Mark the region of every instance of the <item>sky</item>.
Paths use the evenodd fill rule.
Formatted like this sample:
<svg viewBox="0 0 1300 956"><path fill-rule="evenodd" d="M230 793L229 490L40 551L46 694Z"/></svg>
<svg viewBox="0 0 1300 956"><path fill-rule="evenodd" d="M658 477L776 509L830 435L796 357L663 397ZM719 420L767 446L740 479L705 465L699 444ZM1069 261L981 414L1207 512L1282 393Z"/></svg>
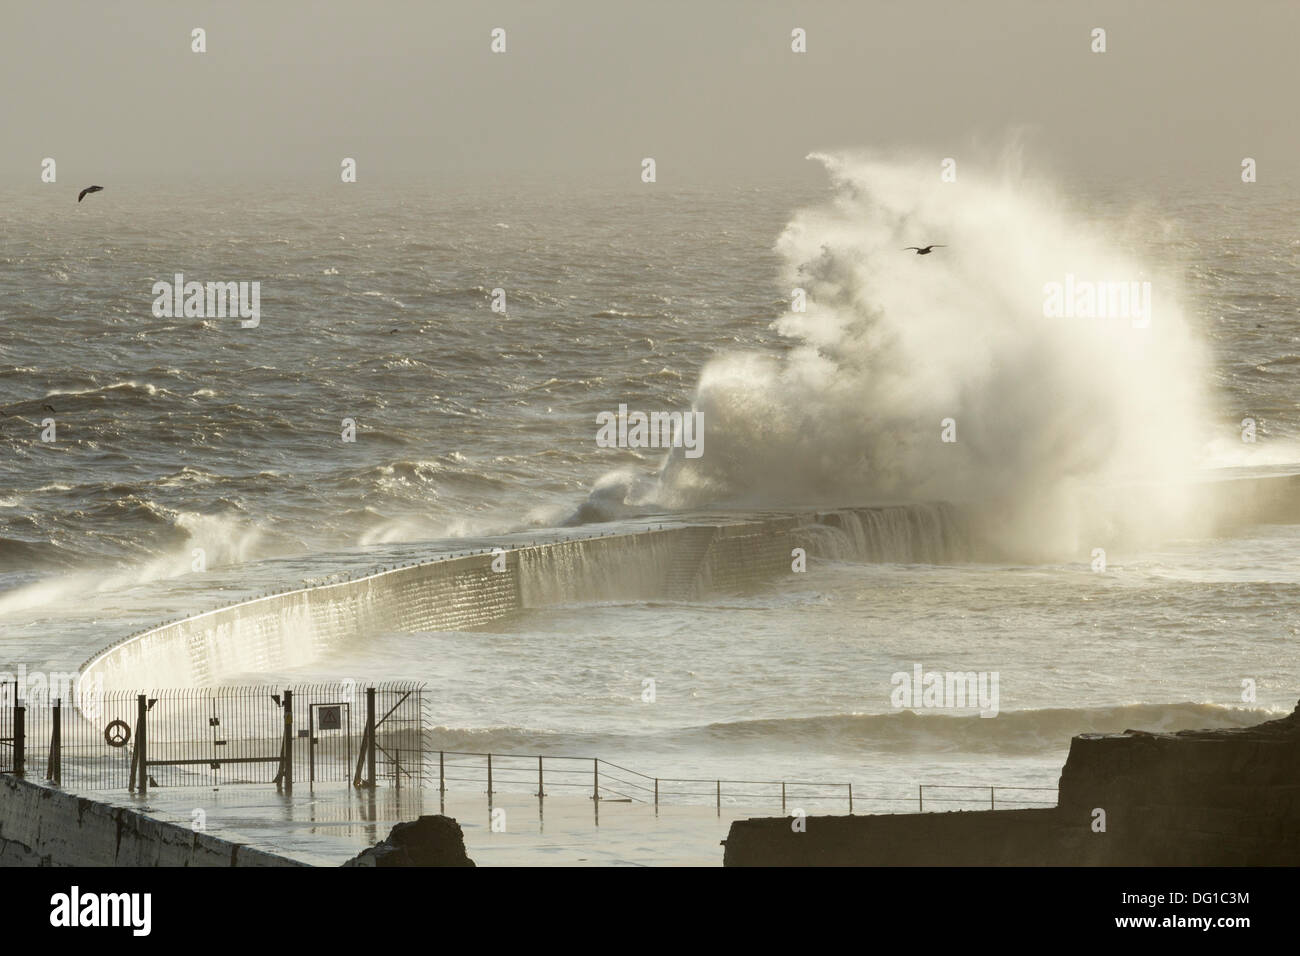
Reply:
<svg viewBox="0 0 1300 956"><path fill-rule="evenodd" d="M659 183L818 176L805 158L810 152L864 147L957 157L1019 136L1036 162L1060 172L1143 178L1237 178L1243 156L1257 159L1260 180L1293 176L1300 159L1300 123L1295 122L1300 4L1292 0L1155 0L1112 2L909 0L773 2L722 0L628 2L435 0L200 2L137 0L2 0L4 29L0 33L0 185L38 183L42 158L56 158L61 181L183 182L205 177L271 182L337 182L342 158L356 158L362 183L436 178L581 177L639 182L642 158L655 158ZM191 29L206 29L207 53L191 52ZM791 52L791 30L806 29L807 53ZM490 32L506 30L506 53L492 54ZM1106 29L1107 52L1091 52L1094 27Z"/></svg>

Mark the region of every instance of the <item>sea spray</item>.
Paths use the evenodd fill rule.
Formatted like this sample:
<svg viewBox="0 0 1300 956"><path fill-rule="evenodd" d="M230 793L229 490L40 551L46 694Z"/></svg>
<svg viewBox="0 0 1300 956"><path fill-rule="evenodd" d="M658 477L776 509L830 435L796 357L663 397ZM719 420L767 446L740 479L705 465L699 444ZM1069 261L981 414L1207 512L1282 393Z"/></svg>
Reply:
<svg viewBox="0 0 1300 956"><path fill-rule="evenodd" d="M942 499L976 506L988 538L1020 558L1065 557L1098 542L1182 532L1196 515L1179 490L1206 442L1206 355L1184 312L1175 283L1122 248L1122 244L1009 170L982 178L969 164L960 184L946 183L925 163L817 154L832 178L833 194L828 204L798 213L778 240L787 288L805 290L806 311L788 313L772 324L790 346L781 354L722 354L703 368L694 404L710 421L710 452L694 461L670 452L655 494L662 502L685 508L723 501L768 504L825 502L861 504ZM1085 316L1049 317L1043 307L1043 286L1067 274L1155 284L1154 312L1140 323ZM920 258L903 247L941 241L946 246ZM1122 482L1130 486L1124 493L1103 491Z"/></svg>

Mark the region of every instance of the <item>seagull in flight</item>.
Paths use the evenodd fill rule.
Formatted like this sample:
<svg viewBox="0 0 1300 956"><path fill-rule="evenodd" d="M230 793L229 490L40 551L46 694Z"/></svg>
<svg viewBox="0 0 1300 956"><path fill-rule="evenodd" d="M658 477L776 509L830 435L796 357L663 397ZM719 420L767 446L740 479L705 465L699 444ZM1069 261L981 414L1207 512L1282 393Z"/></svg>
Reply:
<svg viewBox="0 0 1300 956"><path fill-rule="evenodd" d="M941 244L934 244L924 247L907 247L902 251L915 250L917 255L929 255L934 248L942 248L947 246Z"/></svg>
<svg viewBox="0 0 1300 956"><path fill-rule="evenodd" d="M87 194L103 191L104 187L97 185L92 185L79 192L78 200L79 204Z"/></svg>

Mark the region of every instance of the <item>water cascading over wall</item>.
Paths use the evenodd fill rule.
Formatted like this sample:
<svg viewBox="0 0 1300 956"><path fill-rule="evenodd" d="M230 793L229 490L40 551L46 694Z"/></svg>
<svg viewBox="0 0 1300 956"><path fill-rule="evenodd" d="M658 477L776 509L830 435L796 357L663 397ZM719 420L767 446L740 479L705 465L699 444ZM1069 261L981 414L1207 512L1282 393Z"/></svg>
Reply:
<svg viewBox="0 0 1300 956"><path fill-rule="evenodd" d="M388 570L354 580L299 589L235 604L146 630L103 650L81 668L86 679L102 678L104 689L199 686L219 682L225 675L277 670L309 661L345 641L394 632L469 630L505 620L530 608L605 600L696 600L713 593L746 589L791 572L793 548L803 547L810 556L842 560L911 563L953 562L970 559L970 543L963 516L951 506L938 504L687 520L665 527L504 549L504 571L493 570L494 554L483 553Z"/></svg>

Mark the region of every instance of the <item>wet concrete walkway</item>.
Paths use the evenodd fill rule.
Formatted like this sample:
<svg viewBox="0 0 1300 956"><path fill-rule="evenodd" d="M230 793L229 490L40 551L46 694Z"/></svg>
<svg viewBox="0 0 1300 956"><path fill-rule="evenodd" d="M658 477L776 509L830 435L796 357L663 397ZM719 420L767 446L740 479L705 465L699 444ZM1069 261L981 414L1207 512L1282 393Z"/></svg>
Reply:
<svg viewBox="0 0 1300 956"><path fill-rule="evenodd" d="M456 819L464 831L468 855L480 866L694 865L721 866L724 840L733 819L771 815L773 810L723 807L721 816L713 806L654 806L577 797L547 797L543 803L529 795L497 793L490 809L485 794L447 793L442 806L436 788L364 792L342 785L299 787L289 796L270 787L244 785L212 789L155 788L143 799L119 790L85 795L133 806L166 821L205 829L214 835L316 865L337 866L386 837L395 824L442 811Z"/></svg>

